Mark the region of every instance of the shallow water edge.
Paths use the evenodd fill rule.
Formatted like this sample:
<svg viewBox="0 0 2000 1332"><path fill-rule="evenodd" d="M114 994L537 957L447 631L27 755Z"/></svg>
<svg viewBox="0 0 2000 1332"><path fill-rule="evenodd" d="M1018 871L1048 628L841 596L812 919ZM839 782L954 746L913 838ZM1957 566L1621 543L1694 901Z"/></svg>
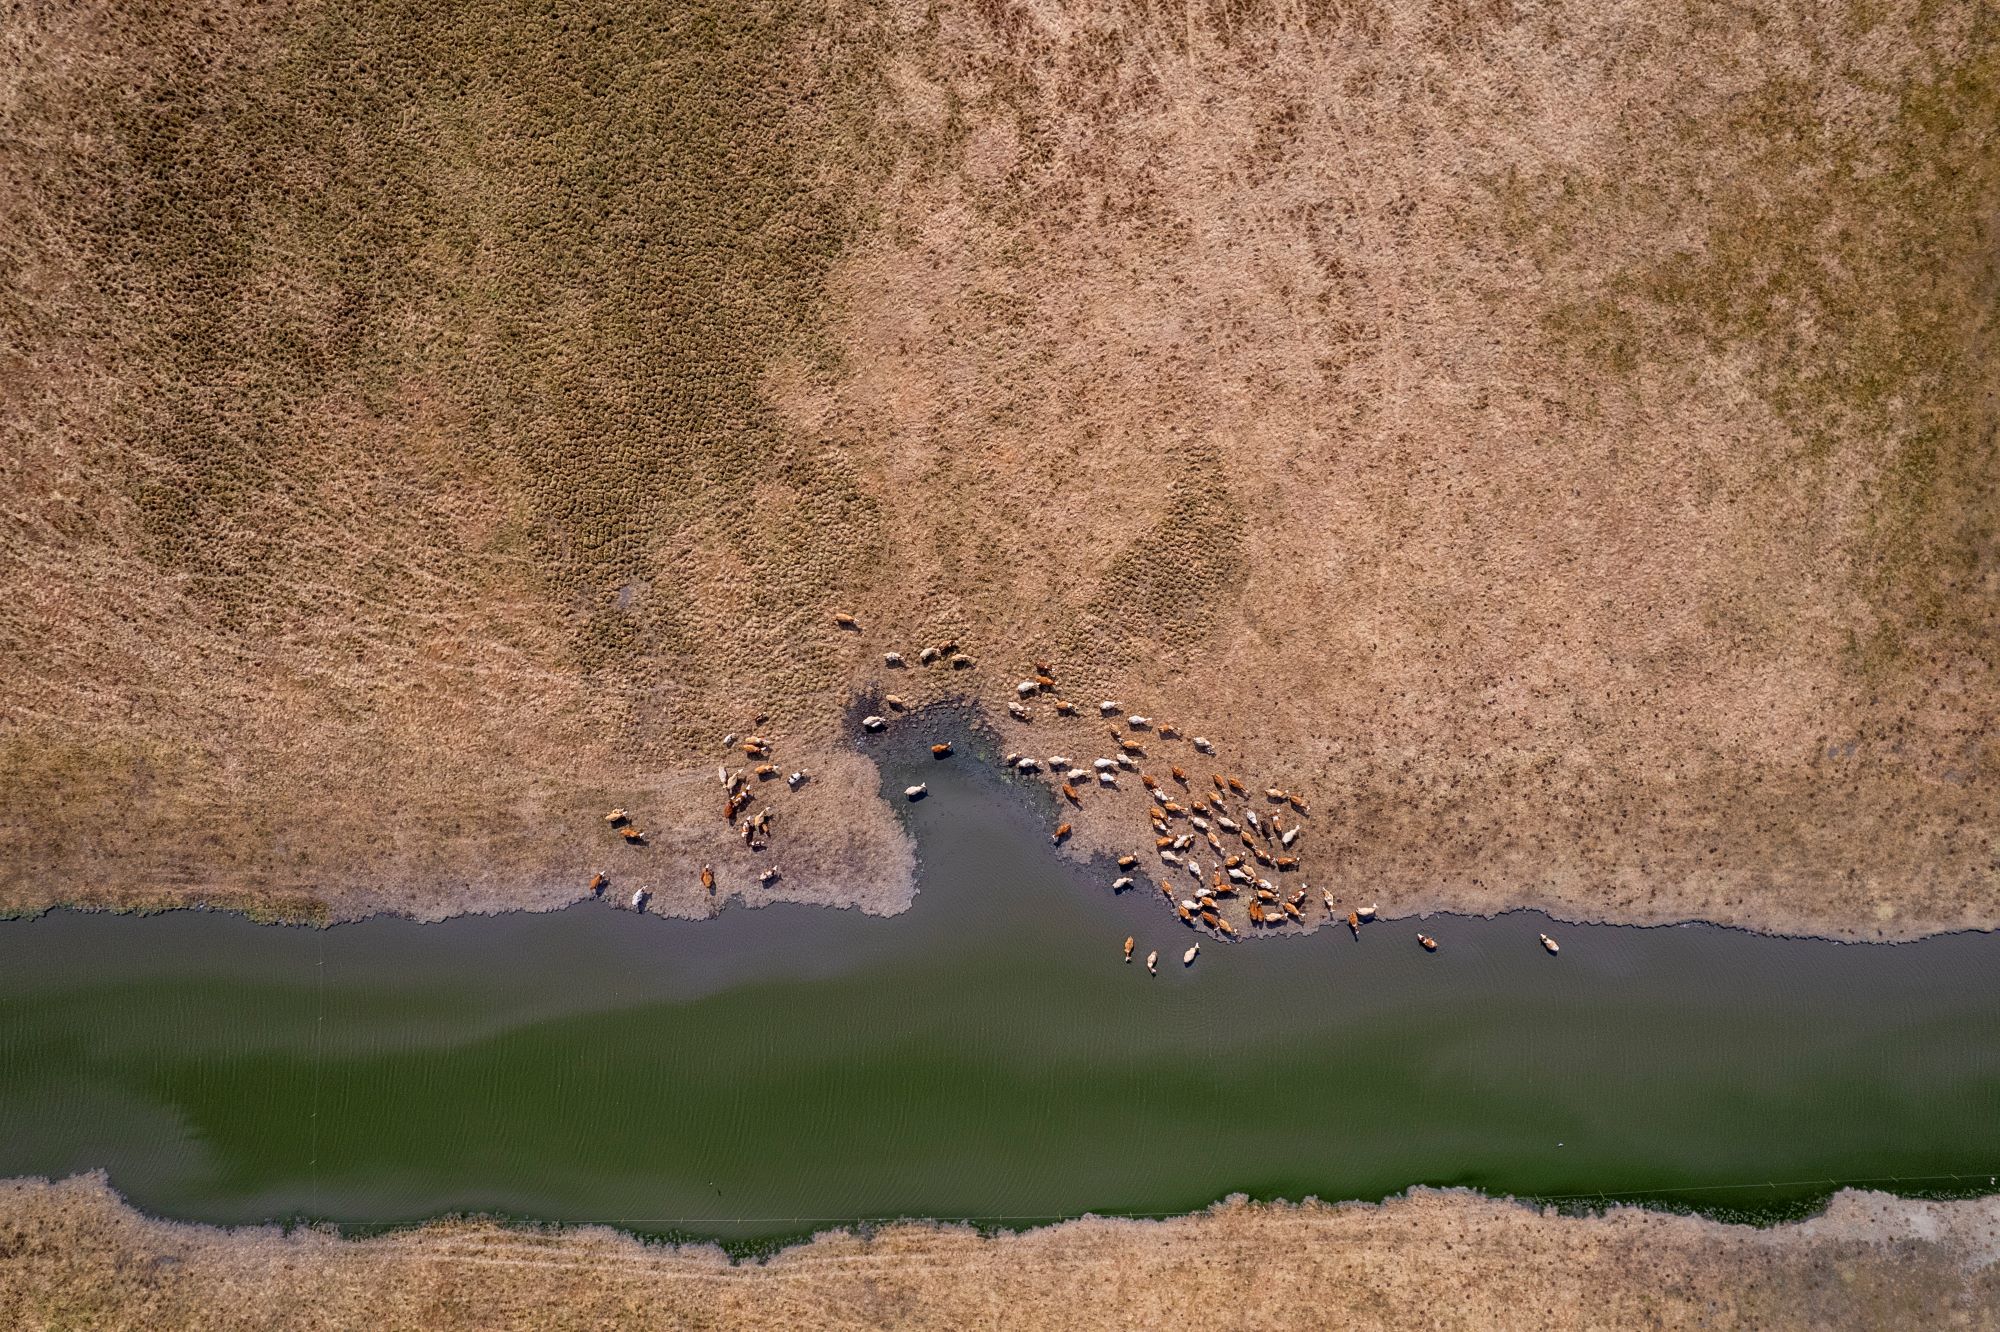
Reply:
<svg viewBox="0 0 2000 1332"><path fill-rule="evenodd" d="M1022 801L1039 816L1044 835L1056 826L1061 812L1051 784L1039 778L1023 778L999 769L997 758L1008 730L984 707L971 699L950 699L896 714L893 726L880 735L867 735L860 730L860 718L884 708L878 693L856 697L847 710L843 725L857 752L877 767L879 794L908 830L908 811L900 793L906 776L923 774L927 738L932 732L966 738L963 760L994 769L996 798ZM1516 913L1532 913L1558 925L1654 929L1699 925L1765 938L1887 946L1962 935L2000 935L2000 926L1941 929L1839 929L1826 920L1804 916L1779 925L1763 926L1666 911L1641 917L1587 909L1569 901L1525 900L1491 911L1468 911L1448 893L1427 891L1403 894L1385 905L1382 919L1388 923L1451 920L1491 921ZM55 898L33 907L0 907L0 921L31 920L56 912L148 917L186 912L236 915L260 925L325 928L387 920L439 925L470 917L547 916L592 901L586 889L572 884L567 897L520 905L486 906L445 902L421 915L389 909L368 909L345 914L326 903L305 915L267 914L200 902L146 903L113 906ZM885 919L908 912L915 901L894 910L878 911L863 901L847 904L810 903L781 898L752 903L733 893L724 896L713 913L667 912L657 898L647 906L648 914L683 920L714 920L736 911L791 905ZM1110 857L1050 852L1050 858L1097 873L1110 867ZM1286 935L1286 931L1247 933L1214 943L1247 943ZM1314 917L1310 931L1338 924Z"/></svg>

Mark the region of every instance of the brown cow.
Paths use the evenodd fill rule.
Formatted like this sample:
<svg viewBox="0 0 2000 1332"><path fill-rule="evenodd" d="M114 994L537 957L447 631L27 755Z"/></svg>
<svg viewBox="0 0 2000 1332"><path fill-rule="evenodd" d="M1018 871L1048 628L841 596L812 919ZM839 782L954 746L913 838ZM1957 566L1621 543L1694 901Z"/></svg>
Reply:
<svg viewBox="0 0 2000 1332"><path fill-rule="evenodd" d="M1052 843L1060 843L1072 834L1072 825L1066 822L1059 825L1051 837Z"/></svg>

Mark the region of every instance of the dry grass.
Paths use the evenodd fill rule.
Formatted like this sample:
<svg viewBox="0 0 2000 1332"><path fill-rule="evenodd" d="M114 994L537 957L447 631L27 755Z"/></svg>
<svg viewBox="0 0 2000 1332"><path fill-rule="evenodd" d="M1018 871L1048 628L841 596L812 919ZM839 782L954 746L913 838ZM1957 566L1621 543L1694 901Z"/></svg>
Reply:
<svg viewBox="0 0 2000 1332"><path fill-rule="evenodd" d="M1766 1231L1626 1209L1593 1219L1562 1218L1466 1195L1425 1192L1377 1206L1232 1207L1169 1222L1086 1221L990 1239L961 1230L899 1225L867 1238L835 1232L761 1262L733 1265L715 1249L650 1246L611 1231L534 1232L459 1221L359 1242L273 1228L230 1232L145 1220L127 1209L97 1179L16 1182L0 1188L0 1315L21 1332L144 1327L162 1332L272 1327L418 1329L721 1327L1085 1329L1166 1327L1519 1329L1646 1328L2000 1328L2000 1208L1993 1202L1923 1203L1843 1193L1822 1218Z"/></svg>
<svg viewBox="0 0 2000 1332"><path fill-rule="evenodd" d="M1387 4L1346 8L987 7L936 13L898 65L899 115L935 155L909 157L887 191L887 222L837 269L850 373L795 410L813 429L843 429L902 494L975 496L972 502L895 510L892 544L931 556L899 608L951 607L1005 641L1050 646L1101 689L1224 738L1245 768L1313 790L1340 825L1333 880L1401 904L1495 907L1527 899L1571 912L1892 933L1995 921L1993 740L1996 709L1992 230L1997 169L1979 127L2000 100L1993 16L1977 6L1846 8Z"/></svg>
<svg viewBox="0 0 2000 1332"><path fill-rule="evenodd" d="M829 129L844 123L848 52L786 6L603 6L551 23L534 7L383 5L186 11L171 6L33 7L10 27L12 201L7 469L4 752L5 903L218 901L284 912L542 905L571 899L607 857L625 888L651 882L671 910L701 861L734 862L709 767L688 760L766 711L780 761L820 774L785 833L790 895L894 905L908 889L907 856L865 770L802 735L800 720L844 685L807 619L872 546L868 507L839 459L780 436L756 388L771 348L808 345L817 284L844 229L846 207L818 184ZM614 845L599 815L629 805L655 834L649 858Z"/></svg>
<svg viewBox="0 0 2000 1332"><path fill-rule="evenodd" d="M1790 9L1686 3L860 7L734 6L317 5L26 5L8 25L0 95L1 473L0 903L223 901L291 915L558 903L610 855L597 815L622 803L662 832L644 869L669 910L697 910L695 864L748 872L711 808L716 739L766 713L786 767L831 752L842 702L878 674L879 652L960 634L982 668L898 683L914 701L1054 655L1075 696L1111 694L1215 736L1237 766L1318 798L1313 880L1408 908L1536 903L1591 917L1713 919L1869 936L1996 923L1993 245L2000 59L1988 7L1915 3ZM893 907L907 897L909 857L863 766L817 759L835 780L780 822L786 895ZM1089 814L1079 846L1112 845L1130 829ZM831 634L833 608L860 611L866 634Z"/></svg>

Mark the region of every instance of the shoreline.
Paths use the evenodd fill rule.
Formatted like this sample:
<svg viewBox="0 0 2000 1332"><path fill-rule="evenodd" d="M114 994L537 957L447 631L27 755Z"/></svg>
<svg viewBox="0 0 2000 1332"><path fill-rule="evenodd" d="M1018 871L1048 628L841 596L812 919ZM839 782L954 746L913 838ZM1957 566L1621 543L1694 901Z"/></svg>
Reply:
<svg viewBox="0 0 2000 1332"><path fill-rule="evenodd" d="M1157 1326L1164 1317L1270 1317L1278 1325L1305 1325L1299 1311L1340 1301L1352 1326L1404 1326L1428 1311L1440 1286L1459 1287L1448 1307L1483 1327L1627 1326L1650 1314L1669 1327L1714 1316L1718 1297L1757 1327L1944 1325L1952 1311L1978 1316L2000 1291L2000 1197L1940 1203L1844 1189L1810 1217L1763 1228L1620 1205L1583 1217L1458 1189L1413 1189L1379 1203L1254 1203L1235 1196L1195 1212L1152 1220L1089 1215L1026 1231L983 1233L959 1224L909 1223L827 1229L757 1256L732 1257L716 1245L649 1241L603 1226L520 1226L462 1217L354 1239L309 1226L224 1228L152 1218L131 1209L98 1173L65 1178L0 1180L0 1219L12 1231L12 1261L0 1275L0 1308L47 1318L93 1306L106 1323L163 1328L251 1326L298 1291L344 1326L539 1326L558 1314L619 1326L614 1310L647 1309L633 1324L732 1316L747 1323L805 1319L818 1326L962 1326L969 1311L1006 1307L1011 1327Z"/></svg>
<svg viewBox="0 0 2000 1332"><path fill-rule="evenodd" d="M760 1263L832 1236L870 1236L890 1230L968 1231L987 1239L1035 1234L1090 1223L1156 1225L1197 1220L1231 1210L1258 1208L1282 1212L1385 1210L1416 1197L1442 1197L1508 1207L1548 1219L1587 1220L1622 1211L1689 1219L1714 1225L1767 1233L1804 1225L1828 1215L1843 1199L1871 1197L1907 1205L1992 1203L2000 1219L2000 1182L1981 1188L1918 1188L1907 1192L1881 1186L1896 1182L1892 1176L1833 1184L1823 1195L1773 1211L1672 1206L1673 1189L1547 1195L1492 1193L1473 1186L1414 1183L1380 1197L1253 1197L1240 1189L1181 1210L1129 1211L1089 1209L1061 1215L951 1216L897 1215L795 1218L813 1225L792 1233L741 1240L720 1238L678 1228L647 1228L630 1219L559 1220L499 1210L448 1210L411 1220L345 1222L300 1214L240 1224L205 1221L158 1212L131 1202L102 1167L58 1177L35 1175L0 1176L0 1192L40 1186L55 1190L80 1185L100 1189L117 1206L149 1224L223 1235L269 1231L310 1233L352 1243L464 1225L486 1226L518 1233L564 1234L604 1232L657 1248L716 1251L735 1264ZM1910 1181L1971 1180L1975 1175L1902 1176Z"/></svg>
<svg viewBox="0 0 2000 1332"><path fill-rule="evenodd" d="M313 1234L350 1245L443 1229L475 1225L522 1235L609 1234L650 1248L715 1252L734 1265L762 1263L831 1237L871 1237L887 1231L969 1232L987 1240L1031 1235L1096 1223L1156 1226L1199 1220L1232 1210L1265 1209L1279 1212L1384 1211L1418 1197L1443 1197L1515 1209L1549 1220L1587 1221L1622 1212L1683 1219L1764 1234L1799 1227L1828 1216L1844 1199L1873 1198L1914 1208L1924 1205L1990 1204L2000 1224L2000 1186L1886 1188L1902 1179L1915 1183L1976 1179L1969 1175L1879 1177L1831 1184L1825 1192L1772 1209L1674 1205L1672 1195L1691 1191L1683 1188L1552 1195L1492 1193L1473 1186L1413 1183L1379 1197L1254 1197L1240 1189L1180 1210L1138 1211L1088 1209L1061 1215L952 1216L900 1215L772 1218L812 1223L794 1230L746 1239L723 1238L687 1227L648 1225L634 1218L563 1220L501 1210L455 1209L406 1220L348 1221L296 1214L237 1224L178 1216L132 1203L102 1166L59 1177L31 1174L0 1177L0 1200L10 1191L88 1187L99 1191L118 1208L147 1224L224 1237L267 1232Z"/></svg>
<svg viewBox="0 0 2000 1332"><path fill-rule="evenodd" d="M1541 915L1558 925L1621 930L1666 930L1684 928L1710 928L1764 939L1832 944L1847 947L1898 947L1964 935L2000 934L2000 925L1957 927L1904 936L1873 938L1810 930L1798 932L1699 918L1632 920L1564 915L1552 907L1523 903L1492 911L1469 911L1442 904L1404 913L1381 912L1373 923L1379 925L1445 920L1492 922L1514 914ZM375 921L399 921L421 926L440 926L462 919L549 915L590 906L598 900L585 896L545 905L474 907L421 917L387 908L325 919L265 916L236 907L198 901L156 905L117 906L86 902L53 901L42 906L0 913L0 927L13 922L31 922L56 913L149 917L182 913L238 916L261 928L328 930ZM791 906L831 912L852 912L886 921L916 908L920 888L905 905L889 911L873 910L863 902L833 903L776 896L750 903L734 893L710 913L673 913L648 909L646 916L669 920L705 922L718 918L726 910L755 910ZM1339 922L1320 918L1309 929L1203 939L1204 946L1252 945L1261 940L1306 936L1336 926ZM628 911L625 907L603 902L611 910Z"/></svg>
<svg viewBox="0 0 2000 1332"><path fill-rule="evenodd" d="M883 706L880 686L861 691L843 708L836 752L867 767L874 779L878 832L890 827L901 844L881 857L893 882L882 893L838 883L831 893L794 890L817 881L788 873L774 888L735 888L711 902L662 890L668 883L693 882L699 859L620 881L643 883L651 890L647 913L675 919L710 920L726 909L793 903L890 919L914 906L923 861L920 849L909 835L891 766L915 763L924 742L904 738L916 730L964 737L964 761L986 765L1014 805L1008 816L1032 818L1046 834L1062 818L1058 798L1044 777L1015 777L996 761L1006 732L983 705L962 693L938 697L896 712L886 735L870 740L860 729L860 718ZM1424 921L1440 916L1490 921L1514 912L1537 912L1562 925L1645 929L1708 926L1770 938L1860 945L1914 943L1955 934L2000 932L2000 916L1968 924L1875 921L1869 929L1842 930L1809 912L1754 910L1729 915L1680 912L1669 905L1651 913L1595 909L1563 895L1524 895L1497 906L1473 905L1466 894L1433 889L1404 895L1382 913L1382 921ZM436 925L461 917L552 913L594 901L578 874L576 887L564 890L538 883L496 891L489 882L417 911L360 900L354 894L295 895L301 909L238 905L230 900L245 893L220 892L216 902L180 895L126 904L57 896L38 903L0 908L0 920L33 919L54 910L149 915L181 910L211 910L242 915L256 923L326 928L383 917ZM1114 851L1093 811L1082 811L1076 841L1049 853L1067 863L1109 869ZM1275 933L1312 933L1338 923L1315 913L1304 930ZM1213 942L1246 942L1268 936L1260 930Z"/></svg>

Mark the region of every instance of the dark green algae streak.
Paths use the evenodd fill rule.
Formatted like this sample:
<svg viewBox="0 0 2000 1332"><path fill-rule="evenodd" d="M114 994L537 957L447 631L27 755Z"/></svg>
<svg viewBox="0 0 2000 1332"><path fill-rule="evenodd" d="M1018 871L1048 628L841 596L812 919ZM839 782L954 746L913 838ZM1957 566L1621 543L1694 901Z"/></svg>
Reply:
<svg viewBox="0 0 2000 1332"><path fill-rule="evenodd" d="M927 780L931 797L903 807L922 853L915 905L892 919L795 905L729 910L705 923L636 916L606 904L423 924L385 918L321 929L269 926L210 911L140 917L63 912L0 924L0 1176L103 1170L133 1204L158 1215L217 1223L313 1219L358 1229L471 1211L759 1246L836 1224L919 1216L1012 1228L1084 1213L1154 1215L1190 1211L1222 1197L1379 1199L1422 1183L1591 1206L1619 1198L1756 1220L1799 1215L1845 1183L1939 1196L1991 1192L2000 1173L2000 935L1959 934L1894 946L1845 945L1720 929L1557 926L1537 914L1430 919L1442 952L1422 953L1409 920L1234 945L1208 940L1192 969L1178 960L1191 939L1149 888L1114 895L1109 871L1051 855L1046 793L1001 776L982 743L935 763L921 745L961 723L941 713L873 740L887 793ZM1158 977L1119 960L1125 935L1162 954ZM1565 942L1559 959L1536 946L1544 928Z"/></svg>

